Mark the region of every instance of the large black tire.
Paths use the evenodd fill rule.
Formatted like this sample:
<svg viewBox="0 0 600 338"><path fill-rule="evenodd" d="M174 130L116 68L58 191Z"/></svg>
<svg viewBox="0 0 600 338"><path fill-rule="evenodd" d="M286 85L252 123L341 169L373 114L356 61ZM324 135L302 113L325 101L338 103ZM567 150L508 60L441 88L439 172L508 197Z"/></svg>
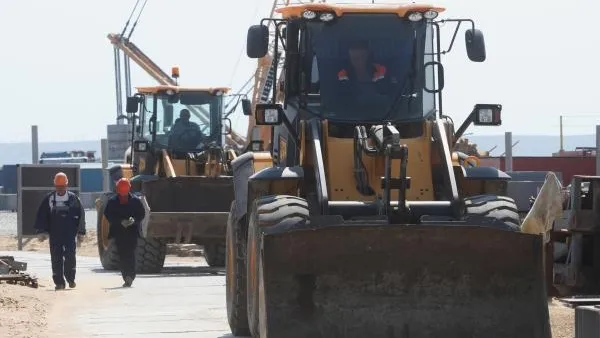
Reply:
<svg viewBox="0 0 600 338"><path fill-rule="evenodd" d="M113 239L109 240L105 249L104 242L102 225L104 221L108 225L106 218L104 216L104 210L107 202L111 195L111 193L104 193L97 201L97 226L96 228L98 253L103 269L110 271L119 270L120 263L116 245Z"/></svg>
<svg viewBox="0 0 600 338"><path fill-rule="evenodd" d="M478 195L465 198L465 203L466 209L465 220L470 224L474 224L510 231L520 231L520 219L515 201L511 198L503 196L491 195Z"/></svg>
<svg viewBox="0 0 600 338"><path fill-rule="evenodd" d="M234 336L250 336L248 325L246 283L246 240L247 232L243 227L243 221L235 222L234 216L236 211L235 202L234 200L230 209L230 215L228 219L226 237L226 293L227 315L228 321L231 331Z"/></svg>
<svg viewBox="0 0 600 338"><path fill-rule="evenodd" d="M259 326L259 311L261 299L259 292L260 279L262 278L262 269L259 262L260 252L259 240L261 235L265 228L280 227L285 228L306 222L309 218L309 211L307 201L299 197L284 195L279 195L275 196L267 196L256 199L249 217L247 248L248 259L247 260L247 290L248 320L250 331L253 337L260 337Z"/></svg>
<svg viewBox="0 0 600 338"><path fill-rule="evenodd" d="M142 274L160 273L164 265L167 251L167 243L163 240L152 238L143 238L138 238L138 243L136 253L136 272Z"/></svg>
<svg viewBox="0 0 600 338"><path fill-rule="evenodd" d="M209 244L204 246L204 256L207 262L210 267L225 267L226 257L226 245L222 244Z"/></svg>

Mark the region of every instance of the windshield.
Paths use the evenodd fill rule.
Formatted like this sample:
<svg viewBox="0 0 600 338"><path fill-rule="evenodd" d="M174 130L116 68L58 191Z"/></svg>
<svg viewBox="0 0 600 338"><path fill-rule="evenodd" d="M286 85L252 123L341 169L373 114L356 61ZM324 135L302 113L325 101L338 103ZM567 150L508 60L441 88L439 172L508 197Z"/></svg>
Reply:
<svg viewBox="0 0 600 338"><path fill-rule="evenodd" d="M189 151L202 150L208 143L216 142L220 143L220 127L222 97L203 92L183 92L177 95L170 97L166 94L154 96L150 95L146 96L146 115L143 122L143 137L151 141L153 128L156 130L155 147L179 151ZM155 128L153 124L152 113L155 113Z"/></svg>
<svg viewBox="0 0 600 338"><path fill-rule="evenodd" d="M333 24L312 22L308 24L308 32L313 56L312 83L317 82L320 101L308 105L330 120L372 122L407 120L422 118L424 96L432 96L423 92L423 67L426 26L426 22L414 23L394 15L381 14L375 15L356 14L341 16Z"/></svg>

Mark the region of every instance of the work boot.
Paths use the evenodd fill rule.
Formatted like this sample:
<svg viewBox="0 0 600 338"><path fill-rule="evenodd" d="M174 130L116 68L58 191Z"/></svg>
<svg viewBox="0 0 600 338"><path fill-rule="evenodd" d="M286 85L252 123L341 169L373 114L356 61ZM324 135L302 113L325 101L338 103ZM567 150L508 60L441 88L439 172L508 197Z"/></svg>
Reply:
<svg viewBox="0 0 600 338"><path fill-rule="evenodd" d="M76 283L73 281L68 283L69 287L70 288L74 288L76 287Z"/></svg>
<svg viewBox="0 0 600 338"><path fill-rule="evenodd" d="M125 282L123 285L123 287L131 287L133 280L133 278L128 276L124 278Z"/></svg>
<svg viewBox="0 0 600 338"><path fill-rule="evenodd" d="M65 289L65 285L64 284L60 284L55 286L55 290L63 290Z"/></svg>

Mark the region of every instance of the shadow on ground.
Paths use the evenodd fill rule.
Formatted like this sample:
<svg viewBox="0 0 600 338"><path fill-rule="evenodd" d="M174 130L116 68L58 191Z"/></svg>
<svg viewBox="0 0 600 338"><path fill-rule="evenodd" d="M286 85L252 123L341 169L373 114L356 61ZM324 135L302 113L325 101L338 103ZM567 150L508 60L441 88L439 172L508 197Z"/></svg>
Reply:
<svg viewBox="0 0 600 338"><path fill-rule="evenodd" d="M174 276L179 277L186 277L209 276L225 276L225 268L218 268L202 266L201 267L179 266L175 267L164 267L159 274L138 274L137 278L147 278L170 277Z"/></svg>
<svg viewBox="0 0 600 338"><path fill-rule="evenodd" d="M170 277L186 277L209 276L224 276L226 272L224 268L219 268L203 266L196 267L190 266L171 266L167 267L164 267L160 273L152 274L142 274L138 273L136 278L147 278ZM120 271L116 270L105 270L101 268L95 268L90 271L95 273L104 274L116 274L120 275Z"/></svg>

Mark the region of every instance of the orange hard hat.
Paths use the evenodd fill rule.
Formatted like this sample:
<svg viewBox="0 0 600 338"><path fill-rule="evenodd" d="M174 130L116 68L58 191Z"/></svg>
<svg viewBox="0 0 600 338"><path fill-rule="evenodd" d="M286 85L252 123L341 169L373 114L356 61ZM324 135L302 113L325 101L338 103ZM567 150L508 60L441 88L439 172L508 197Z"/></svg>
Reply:
<svg viewBox="0 0 600 338"><path fill-rule="evenodd" d="M68 185L68 178L66 174L62 172L59 172L55 175L54 180L54 185L57 186L64 186Z"/></svg>
<svg viewBox="0 0 600 338"><path fill-rule="evenodd" d="M130 191L131 185L128 179L126 178L120 178L116 183L116 190L119 195L125 195L129 193Z"/></svg>

